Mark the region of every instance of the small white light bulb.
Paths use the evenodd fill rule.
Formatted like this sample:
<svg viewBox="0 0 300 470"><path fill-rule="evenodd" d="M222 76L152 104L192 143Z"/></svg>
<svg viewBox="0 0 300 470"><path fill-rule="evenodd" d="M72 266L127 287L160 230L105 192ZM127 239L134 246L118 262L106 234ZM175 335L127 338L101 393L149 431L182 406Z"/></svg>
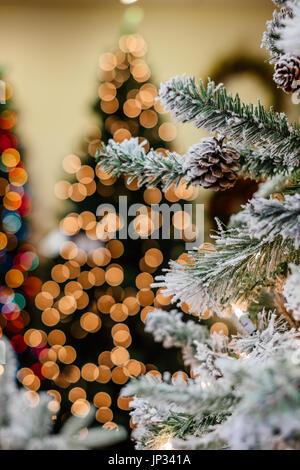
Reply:
<svg viewBox="0 0 300 470"><path fill-rule="evenodd" d="M236 304L232 304L232 308L240 323L249 334L249 335L253 335L257 330L250 317L247 312L242 311Z"/></svg>

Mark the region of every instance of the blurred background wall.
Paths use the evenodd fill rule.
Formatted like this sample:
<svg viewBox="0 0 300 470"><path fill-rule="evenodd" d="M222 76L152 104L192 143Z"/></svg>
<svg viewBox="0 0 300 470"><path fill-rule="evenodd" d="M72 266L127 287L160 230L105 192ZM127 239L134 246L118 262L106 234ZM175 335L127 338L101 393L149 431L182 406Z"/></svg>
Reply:
<svg viewBox="0 0 300 470"><path fill-rule="evenodd" d="M39 236L57 225L58 202L53 193L54 184L61 177L61 163L64 156L74 151L79 140L93 122L91 108L97 89L96 71L100 54L110 49L118 40L120 32L120 23L126 7L117 0L0 0L0 41L1 45L0 62L8 67L8 77L13 85L15 101L19 110L19 131L25 145L33 193L33 215L36 222L36 232ZM144 35L149 47L148 60L157 81L165 80L175 74L185 74L206 77L224 55L230 55L236 52L265 57L260 47L261 36L267 19L271 18L272 2L268 0L139 0L133 4L142 8L143 18L138 31ZM178 126L177 149L182 152L191 144L199 140L199 132L191 127ZM245 85L244 93L251 96L251 90ZM255 88L255 96L260 94Z"/></svg>

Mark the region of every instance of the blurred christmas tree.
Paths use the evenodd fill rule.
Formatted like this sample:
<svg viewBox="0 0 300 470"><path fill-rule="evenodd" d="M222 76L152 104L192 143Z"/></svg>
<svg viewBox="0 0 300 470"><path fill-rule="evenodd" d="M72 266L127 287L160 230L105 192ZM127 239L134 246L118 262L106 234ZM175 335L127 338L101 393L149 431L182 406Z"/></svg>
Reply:
<svg viewBox="0 0 300 470"><path fill-rule="evenodd" d="M52 425L59 407L57 401L51 397L51 394L39 393L18 388L15 379L17 363L11 344L3 337L0 341L5 358L5 364L0 366L0 450L87 450L93 448L98 449L112 445L124 439L126 435L125 429L120 429L116 432L88 428L89 424L92 419L92 412L83 419L72 417L58 435L51 432Z"/></svg>
<svg viewBox="0 0 300 470"><path fill-rule="evenodd" d="M26 188L27 176L22 157L23 152L20 147L20 143L14 132L17 121L17 115L12 105L12 97L13 91L12 86L3 78L3 74L0 70L0 85L1 89L0 106L0 218L0 327L0 338L3 332L9 337L16 352L21 354L28 350L28 344L24 335L24 330L30 322L30 315L27 310L31 310L35 294L39 291L41 283L37 277L32 275L32 271L38 266L38 258L34 248L26 241L29 234L29 227L26 217L30 214L31 200Z"/></svg>
<svg viewBox="0 0 300 470"><path fill-rule="evenodd" d="M41 353L42 375L50 380L56 396L62 400L62 410L68 410L70 405L73 414L83 414L88 408L88 400L93 401L97 408L96 419L107 426L112 425L113 411L119 408L129 410L129 400L121 397L116 401L121 385L127 382L130 376L137 376L151 370L157 375L156 366L172 367L158 347L153 348L150 337L145 336L143 323L149 311L156 307L168 307L169 301L159 292L153 292L150 287L155 271L165 265L170 256L177 256L184 250L184 241L150 239L154 232L159 230L161 222L150 208L151 204L173 203L184 199L190 201L197 197L197 189L173 185L164 195L158 188L143 190L139 189L136 180L126 178L118 179L101 170L95 160L96 150L110 138L121 142L134 136L140 138L146 149L153 147L163 153L176 136L175 126L169 122L162 122L163 107L155 100L158 88L150 81L151 73L145 59L147 46L140 34L123 34L119 41L119 47L102 55L99 60L101 80L94 109L97 119L97 126L88 137L77 155L68 155L63 162L64 170L70 175L76 175L76 181L71 179L58 182L54 191L61 200L71 199L72 203L71 211L60 221L60 232L50 238L45 248L49 253L54 245L60 244L61 248L51 272L52 280L45 282L36 298L36 306L43 311L42 320L45 326L52 328L48 335L48 347ZM118 213L119 196L127 196L127 205L139 203L143 208L130 218L136 237L123 240L120 234L125 222ZM106 202L116 208L116 214L109 212L100 214L99 205ZM181 232L184 217L175 217L171 231ZM127 413L120 418L127 422ZM150 358L155 365L148 364ZM132 343L132 351L127 351Z"/></svg>

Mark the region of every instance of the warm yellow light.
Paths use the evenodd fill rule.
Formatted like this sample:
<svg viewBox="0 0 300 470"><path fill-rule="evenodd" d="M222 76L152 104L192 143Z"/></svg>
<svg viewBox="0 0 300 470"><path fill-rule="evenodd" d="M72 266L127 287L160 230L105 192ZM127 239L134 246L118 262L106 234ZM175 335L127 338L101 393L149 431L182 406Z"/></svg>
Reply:
<svg viewBox="0 0 300 470"><path fill-rule="evenodd" d="M200 384L202 389L206 389L206 388L211 386L211 384L212 383L208 382L201 381L201 382Z"/></svg>
<svg viewBox="0 0 300 470"><path fill-rule="evenodd" d="M240 309L236 304L232 304L232 308L234 312L239 319L241 318L241 316L245 315L245 312Z"/></svg>
<svg viewBox="0 0 300 470"><path fill-rule="evenodd" d="M131 4L136 2L138 0L120 0L121 3L127 5Z"/></svg>
<svg viewBox="0 0 300 470"><path fill-rule="evenodd" d="M173 447L171 438L162 438L158 444L157 449L160 450L175 450L175 448Z"/></svg>

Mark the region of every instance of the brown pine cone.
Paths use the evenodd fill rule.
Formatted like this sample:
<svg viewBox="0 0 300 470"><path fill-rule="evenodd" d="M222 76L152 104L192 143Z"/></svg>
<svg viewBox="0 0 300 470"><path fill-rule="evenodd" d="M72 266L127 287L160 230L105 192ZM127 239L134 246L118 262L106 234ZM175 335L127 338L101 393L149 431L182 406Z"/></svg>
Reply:
<svg viewBox="0 0 300 470"><path fill-rule="evenodd" d="M300 57L290 55L286 54L275 64L275 71L273 77L275 84L276 82L277 87L282 89L285 93L291 93L296 91L300 89L300 83L296 83L297 80L300 80Z"/></svg>
<svg viewBox="0 0 300 470"><path fill-rule="evenodd" d="M192 146L189 150L185 166L187 171L186 179L195 185L200 185L208 189L215 191L224 191L234 186L238 176L237 172L240 168L240 156L235 149L229 146L223 145L223 139L219 140L215 138L205 138L198 144Z"/></svg>

